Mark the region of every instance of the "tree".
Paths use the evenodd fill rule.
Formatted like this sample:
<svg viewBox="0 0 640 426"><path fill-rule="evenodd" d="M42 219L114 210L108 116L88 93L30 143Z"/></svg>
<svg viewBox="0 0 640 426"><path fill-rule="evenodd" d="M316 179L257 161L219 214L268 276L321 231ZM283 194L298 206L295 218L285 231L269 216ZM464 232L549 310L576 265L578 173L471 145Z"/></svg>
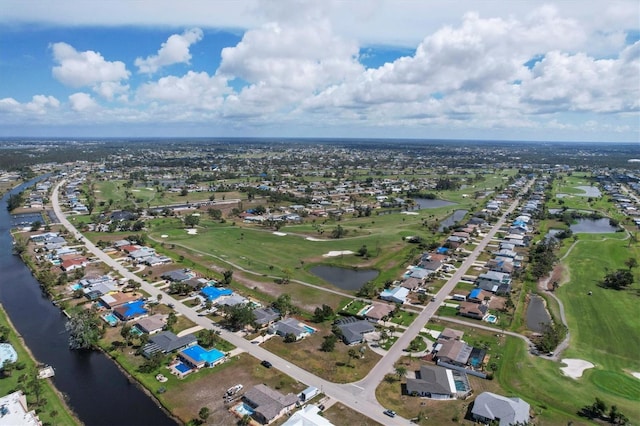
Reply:
<svg viewBox="0 0 640 426"><path fill-rule="evenodd" d="M177 317L175 313L174 312L170 312L168 315L166 323L166 325L165 325L167 330L172 330L174 325L177 323Z"/></svg>
<svg viewBox="0 0 640 426"><path fill-rule="evenodd" d="M254 325L256 320L255 314L249 305L236 305L234 306L226 306L224 310L226 314L224 321L225 325L229 328L233 330L240 330L244 328L249 325Z"/></svg>
<svg viewBox="0 0 640 426"><path fill-rule="evenodd" d="M395 368L395 372L398 377L398 380L402 380L402 376L403 378L405 376L407 372L407 368L401 365Z"/></svg>
<svg viewBox="0 0 640 426"><path fill-rule="evenodd" d="M187 216L186 215L184 222L187 227L192 228L198 225L199 223L199 216L197 216L192 214Z"/></svg>
<svg viewBox="0 0 640 426"><path fill-rule="evenodd" d="M125 346L129 346L131 342L132 333L131 335L132 327L132 326L126 323L124 323L120 331L121 337L123 337L125 342Z"/></svg>
<svg viewBox="0 0 640 426"><path fill-rule="evenodd" d="M233 271L229 270L225 270L223 273L223 284L226 286L230 285L232 281Z"/></svg>
<svg viewBox="0 0 640 426"><path fill-rule="evenodd" d="M333 310L329 305L323 304L322 307L316 307L312 321L316 323L320 323L333 318L335 314Z"/></svg>
<svg viewBox="0 0 640 426"><path fill-rule="evenodd" d="M215 220L219 220L222 218L222 214L221 210L212 208L209 208L207 211L208 214L211 219Z"/></svg>
<svg viewBox="0 0 640 426"><path fill-rule="evenodd" d="M188 194L188 189L185 187L184 186L181 190L180 195L183 196L187 196Z"/></svg>
<svg viewBox="0 0 640 426"><path fill-rule="evenodd" d="M69 347L72 349L92 349L96 348L99 340L104 333L101 322L93 308L89 310L82 310L68 320L65 327L69 334Z"/></svg>
<svg viewBox="0 0 640 426"><path fill-rule="evenodd" d="M338 339L338 337L334 334L329 334L331 335L324 336L324 339L322 344L321 345L320 350L324 352L331 352L335 349L335 345Z"/></svg>
<svg viewBox="0 0 640 426"><path fill-rule="evenodd" d="M351 364L351 360L354 359L358 359L360 356L357 350L352 348L348 350L348 359L347 366L352 366Z"/></svg>
<svg viewBox="0 0 640 426"><path fill-rule="evenodd" d="M210 415L210 411L208 407L203 407L199 410L198 417L205 423Z"/></svg>
<svg viewBox="0 0 640 426"><path fill-rule="evenodd" d="M341 225L339 225L335 228L334 228L331 234L331 237L335 239L339 239L343 237L347 234L348 231L344 229Z"/></svg>
<svg viewBox="0 0 640 426"><path fill-rule="evenodd" d="M604 280L599 284L605 288L611 288L616 290L620 290L625 288L633 284L634 278L632 273L630 269L618 269L618 270L611 272L605 276Z"/></svg>
<svg viewBox="0 0 640 426"><path fill-rule="evenodd" d="M210 348L220 341L218 334L220 333L212 329L204 329L199 331L197 335L198 343L201 347Z"/></svg>
<svg viewBox="0 0 640 426"><path fill-rule="evenodd" d="M630 257L624 262L627 267L631 270L638 266L638 260L634 257Z"/></svg>
<svg viewBox="0 0 640 426"><path fill-rule="evenodd" d="M272 307L278 311L284 317L288 316L290 313L294 313L298 312L298 308L292 304L291 297L290 295L285 293L281 295L272 303Z"/></svg>
<svg viewBox="0 0 640 426"><path fill-rule="evenodd" d="M292 333L286 333L283 339L285 343L293 343L297 341L296 335Z"/></svg>
<svg viewBox="0 0 640 426"><path fill-rule="evenodd" d="M140 288L141 287L141 283L133 279L129 279L128 282L128 287L132 289L134 292Z"/></svg>
<svg viewBox="0 0 640 426"><path fill-rule="evenodd" d="M357 253L358 256L363 257L367 257L368 255L368 250L366 245L362 245L359 249Z"/></svg>
<svg viewBox="0 0 640 426"><path fill-rule="evenodd" d="M37 220L33 222L32 221L31 227L31 231L38 231L42 226L42 222L41 222Z"/></svg>
<svg viewBox="0 0 640 426"><path fill-rule="evenodd" d="M5 377L9 377L13 374L12 373L15 368L15 363L11 362L8 358L2 364L1 368L3 376Z"/></svg>

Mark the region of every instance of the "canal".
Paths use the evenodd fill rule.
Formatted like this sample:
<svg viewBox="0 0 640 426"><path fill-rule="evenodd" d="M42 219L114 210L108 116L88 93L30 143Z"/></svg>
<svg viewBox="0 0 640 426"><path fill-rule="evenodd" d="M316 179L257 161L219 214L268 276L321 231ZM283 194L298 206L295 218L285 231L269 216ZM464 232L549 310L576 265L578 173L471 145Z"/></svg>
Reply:
<svg viewBox="0 0 640 426"><path fill-rule="evenodd" d="M134 383L102 352L85 352L73 351L68 348L68 335L65 329L65 316L42 294L38 283L18 256L13 255L10 231L12 218L7 209L8 195L14 194L35 183L37 178L5 194L0 201L0 302L37 361L54 367L56 374L53 380L56 388L68 397L68 403L83 423L89 425L173 425L177 424L159 406Z"/></svg>

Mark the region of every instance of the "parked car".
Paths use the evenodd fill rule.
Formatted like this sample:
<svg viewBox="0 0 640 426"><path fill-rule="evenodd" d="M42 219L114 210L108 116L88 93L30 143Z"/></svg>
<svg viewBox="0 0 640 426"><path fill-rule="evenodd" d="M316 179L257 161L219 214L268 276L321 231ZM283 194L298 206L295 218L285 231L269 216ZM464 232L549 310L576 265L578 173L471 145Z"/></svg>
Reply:
<svg viewBox="0 0 640 426"><path fill-rule="evenodd" d="M268 362L270 361L264 360L261 363L261 365L267 368L271 368L272 367L272 363Z"/></svg>
<svg viewBox="0 0 640 426"><path fill-rule="evenodd" d="M388 416L393 418L394 417L396 416L396 412L392 410L388 409L383 412L383 413Z"/></svg>

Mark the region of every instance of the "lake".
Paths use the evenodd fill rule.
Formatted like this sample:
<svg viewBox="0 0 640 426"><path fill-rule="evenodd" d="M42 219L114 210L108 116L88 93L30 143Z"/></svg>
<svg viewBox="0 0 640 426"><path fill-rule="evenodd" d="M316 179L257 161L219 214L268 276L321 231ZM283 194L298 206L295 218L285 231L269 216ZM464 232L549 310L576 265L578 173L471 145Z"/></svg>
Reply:
<svg viewBox="0 0 640 426"><path fill-rule="evenodd" d="M320 265L310 268L310 272L337 287L344 290L357 291L366 283L374 279L379 275L378 271L370 269L356 269L325 265Z"/></svg>
<svg viewBox="0 0 640 426"><path fill-rule="evenodd" d="M452 205L457 204L452 202L438 199L415 198L413 199L416 204L418 209L430 209Z"/></svg>
<svg viewBox="0 0 640 426"><path fill-rule="evenodd" d="M544 300L540 296L532 295L527 308L526 317L527 328L535 332L542 333L547 325L551 323L551 318L545 307Z"/></svg>
<svg viewBox="0 0 640 426"><path fill-rule="evenodd" d="M591 219L581 218L582 219L577 219L576 223L572 224L570 227L573 233L611 233L616 232L618 228L610 225L608 218L595 219Z"/></svg>

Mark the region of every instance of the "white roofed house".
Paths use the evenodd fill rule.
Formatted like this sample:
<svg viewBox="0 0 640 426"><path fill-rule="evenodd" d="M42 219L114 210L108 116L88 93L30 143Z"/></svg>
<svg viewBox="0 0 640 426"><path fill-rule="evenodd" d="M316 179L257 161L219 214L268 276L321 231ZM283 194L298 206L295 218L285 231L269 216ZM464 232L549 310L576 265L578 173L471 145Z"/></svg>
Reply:
<svg viewBox="0 0 640 426"><path fill-rule="evenodd" d="M530 415L529 417L530 404L517 397L509 398L489 392L483 392L476 397L471 412L473 419L486 423L497 424L500 426L519 425L524 425L529 423Z"/></svg>

